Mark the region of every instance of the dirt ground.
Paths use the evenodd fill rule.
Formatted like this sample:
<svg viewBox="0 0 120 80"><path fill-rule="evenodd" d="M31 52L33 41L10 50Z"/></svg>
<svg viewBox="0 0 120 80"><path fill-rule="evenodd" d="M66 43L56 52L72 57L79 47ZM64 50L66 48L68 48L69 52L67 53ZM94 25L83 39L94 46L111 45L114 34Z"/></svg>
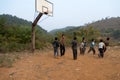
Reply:
<svg viewBox="0 0 120 80"><path fill-rule="evenodd" d="M98 58L98 52L96 52L96 54L97 55L93 56L92 52L88 54L87 52L88 50L87 48L86 53L84 56L79 54L79 49L78 52L78 56L77 60L73 60L73 58L71 48L67 48L66 51L65 56L61 57L60 57L57 59L53 57L53 52L52 50L40 51L36 51L34 55L29 55L18 60L13 64L13 67L9 68L0 68L0 80L120 80L120 47L111 47L113 48L109 48L105 54L104 59ZM97 51L97 49L95 50Z"/></svg>

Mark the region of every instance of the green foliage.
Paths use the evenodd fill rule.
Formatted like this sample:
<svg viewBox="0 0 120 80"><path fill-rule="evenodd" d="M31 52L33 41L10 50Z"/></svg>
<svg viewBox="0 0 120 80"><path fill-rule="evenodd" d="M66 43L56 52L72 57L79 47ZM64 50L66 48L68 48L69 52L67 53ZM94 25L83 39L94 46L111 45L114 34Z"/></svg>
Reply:
<svg viewBox="0 0 120 80"><path fill-rule="evenodd" d="M10 15L6 14L2 14L4 15L0 15L0 20L3 19L5 19L5 25L10 26L31 26L32 22L28 22L27 20L24 20L15 16Z"/></svg>
<svg viewBox="0 0 120 80"><path fill-rule="evenodd" d="M65 37L66 41L65 39L66 43L65 41L66 45L70 46L71 44L71 42L74 36L75 37L76 36L77 37L77 41L80 42L81 42L83 37L85 37L87 41L88 42L92 40L90 39L98 39L96 38L100 37L100 31L96 29L91 26L87 26L89 27L79 27L75 28L62 32L58 31L60 32L56 32L55 37L56 35L59 39L60 38L62 33L66 34L65 35Z"/></svg>
<svg viewBox="0 0 120 80"><path fill-rule="evenodd" d="M31 46L31 31L32 33L31 26L32 22L29 22L25 20L15 17L17 16L5 15L0 15L0 52L4 52L17 51L30 50ZM95 22L94 25L88 25L83 27L83 26L72 28L74 27L69 27L59 31L59 30L53 32L57 32L53 35L50 35L43 29L39 26L36 26L35 29L35 39L36 49L43 49L45 47L49 47L52 42L53 42L54 38L54 37L58 37L58 40L60 40L61 36L62 32L63 33L65 34L66 44L66 45L70 45L71 42L74 36L76 36L79 43L80 42L81 42L83 37L85 37L88 43L92 38L93 38L97 40L100 37L111 35L114 38L120 40L120 30L113 30L112 25L109 29L105 28L100 29L98 28L95 28ZM96 22L99 23L101 22L101 21ZM102 25L99 25L100 27L101 28ZM118 17L118 19L117 21L120 19ZM104 21L102 21L102 23L104 23ZM101 30L103 31L98 31ZM115 23L117 24L119 23ZM101 32L103 33L100 33Z"/></svg>
<svg viewBox="0 0 120 80"><path fill-rule="evenodd" d="M112 37L114 37L116 39L120 40L120 30L114 30L112 33Z"/></svg>
<svg viewBox="0 0 120 80"><path fill-rule="evenodd" d="M17 51L21 51L29 49L30 51L31 45L31 33L32 31L30 22L28 22L24 20L20 19L16 17L13 17L9 15L4 15L0 16L0 52L6 52ZM48 45L45 45L49 43L47 42L50 42L50 39L47 38L51 38L50 37L45 30L44 31L41 27L37 26L34 28L36 28L35 32L36 34L35 39L36 37L36 48L39 49L44 47ZM14 21L14 23L12 22L10 21Z"/></svg>
<svg viewBox="0 0 120 80"><path fill-rule="evenodd" d="M91 26L83 28L82 27L70 30L65 33L69 36L68 37L72 39L75 35L76 36L78 41L81 42L83 37L85 37L87 41L90 41L93 37L93 39L97 39L100 35L100 32L96 29L95 29ZM71 34L72 34L72 35L71 36Z"/></svg>

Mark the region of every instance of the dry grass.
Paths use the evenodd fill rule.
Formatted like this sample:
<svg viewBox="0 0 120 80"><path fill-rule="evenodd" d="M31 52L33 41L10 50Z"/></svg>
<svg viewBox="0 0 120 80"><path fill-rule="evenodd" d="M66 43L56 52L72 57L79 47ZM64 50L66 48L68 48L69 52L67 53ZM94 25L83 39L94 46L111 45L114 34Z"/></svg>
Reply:
<svg viewBox="0 0 120 80"><path fill-rule="evenodd" d="M57 58L57 59L53 57L53 50L40 51L36 51L35 54L28 55L26 54L30 54L26 52L24 57L21 57L21 59L16 61L16 63L14 63L12 68L0 68L0 74L3 74L1 75L0 76L0 80L120 80L120 47L113 47L109 49L108 50L105 54L105 56L103 59L99 58L98 59L97 53L94 57L92 54L92 53L87 54L87 53L83 56L78 54L78 58L77 60L73 60L73 58L71 48L68 48L67 47L65 56ZM3 72L6 71L6 73ZM79 51L78 52L79 54Z"/></svg>

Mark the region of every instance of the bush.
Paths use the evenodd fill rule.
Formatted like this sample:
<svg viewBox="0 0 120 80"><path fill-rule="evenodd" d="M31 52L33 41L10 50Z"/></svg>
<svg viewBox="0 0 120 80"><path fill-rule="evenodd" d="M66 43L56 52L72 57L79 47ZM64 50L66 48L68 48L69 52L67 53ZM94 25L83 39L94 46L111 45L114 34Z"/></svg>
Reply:
<svg viewBox="0 0 120 80"><path fill-rule="evenodd" d="M14 61L14 59L9 56L5 54L5 55L0 56L0 67L12 67L12 65Z"/></svg>

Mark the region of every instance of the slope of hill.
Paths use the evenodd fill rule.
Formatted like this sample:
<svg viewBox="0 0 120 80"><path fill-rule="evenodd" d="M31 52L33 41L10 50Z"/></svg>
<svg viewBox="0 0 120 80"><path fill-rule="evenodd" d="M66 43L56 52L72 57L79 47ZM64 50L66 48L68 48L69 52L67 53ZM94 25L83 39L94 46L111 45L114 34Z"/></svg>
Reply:
<svg viewBox="0 0 120 80"><path fill-rule="evenodd" d="M0 15L0 19L4 18L6 22L4 23L7 25L12 25L23 26L24 25L31 26L32 22L19 18L18 17L6 14L2 14L4 15Z"/></svg>
<svg viewBox="0 0 120 80"><path fill-rule="evenodd" d="M102 31L108 29L110 30L113 29L117 30L118 28L120 31L120 17L113 17L111 18L107 18L100 20L87 24L84 26L80 26L76 28L76 26L69 26L64 28L58 29L53 30L49 32L49 33L53 34L57 32L64 32L68 30L70 30L74 29L72 30L77 29L82 27L86 27L91 26Z"/></svg>
<svg viewBox="0 0 120 80"><path fill-rule="evenodd" d="M74 25L71 29L66 27L65 30L63 29L59 29L56 31L54 31L54 34L59 31L60 32L62 33L63 31L62 30L64 30L64 33L68 34L69 35L74 34L74 33L78 35L78 36L82 36L82 35L86 37L94 38L92 35L96 35L98 38L99 36L100 38L99 34L98 36L96 34L97 33L95 32L100 33L101 37L107 37L109 36L110 37L115 40L119 41L120 39L120 17L113 17L111 18L107 18L91 23L87 24L84 26L74 27ZM92 34L93 32L94 34ZM90 33L91 35L89 35Z"/></svg>
<svg viewBox="0 0 120 80"><path fill-rule="evenodd" d="M87 25L87 26L91 26L95 28L100 30L102 36L104 37L105 36L109 36L115 40L120 41L120 17L115 17L117 18L113 17L111 18L106 18L95 22Z"/></svg>
<svg viewBox="0 0 120 80"><path fill-rule="evenodd" d="M5 21L4 25L9 26L19 26L17 27L22 26L27 26L31 27L32 22L30 21L25 20L21 18L18 18L18 17L7 14L2 14L4 15L0 15L0 20L4 20ZM38 27L43 31L48 32L42 28L38 25L36 26Z"/></svg>
<svg viewBox="0 0 120 80"><path fill-rule="evenodd" d="M23 50L30 49L31 45L31 33L32 31L31 26L32 22L25 20L22 19L15 16L9 15L2 14L4 15L0 15L0 52L13 51L18 51ZM49 38L49 36L46 30L42 29L41 27L37 25L36 28L36 32L35 30L36 36L35 35L36 41L36 48L38 49L42 48L47 45L47 44L49 41L50 40L46 38Z"/></svg>
<svg viewBox="0 0 120 80"><path fill-rule="evenodd" d="M120 17L115 17L117 18L113 17L111 18L106 18L92 23L88 24L88 26L93 26L94 28L103 29L120 29Z"/></svg>
<svg viewBox="0 0 120 80"><path fill-rule="evenodd" d="M73 26L69 26L64 28L59 29L55 29L49 32L51 34L55 34L57 32L64 32L68 30L76 28Z"/></svg>

